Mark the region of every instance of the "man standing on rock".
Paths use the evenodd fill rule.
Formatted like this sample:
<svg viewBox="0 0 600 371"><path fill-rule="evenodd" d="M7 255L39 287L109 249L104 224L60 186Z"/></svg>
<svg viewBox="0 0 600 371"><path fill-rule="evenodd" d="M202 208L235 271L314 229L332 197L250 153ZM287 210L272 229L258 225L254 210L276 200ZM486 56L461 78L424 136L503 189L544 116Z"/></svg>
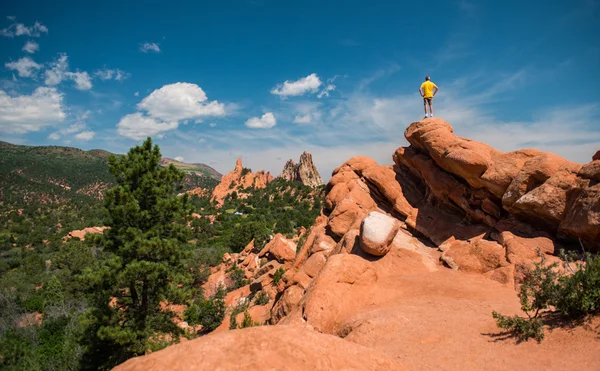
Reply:
<svg viewBox="0 0 600 371"><path fill-rule="evenodd" d="M423 97L425 116L424 118L433 117L433 97L438 93L439 89L434 83L430 81L430 76L425 76L425 82L423 82L419 90L420 95ZM428 105L429 107L429 114L428 111Z"/></svg>

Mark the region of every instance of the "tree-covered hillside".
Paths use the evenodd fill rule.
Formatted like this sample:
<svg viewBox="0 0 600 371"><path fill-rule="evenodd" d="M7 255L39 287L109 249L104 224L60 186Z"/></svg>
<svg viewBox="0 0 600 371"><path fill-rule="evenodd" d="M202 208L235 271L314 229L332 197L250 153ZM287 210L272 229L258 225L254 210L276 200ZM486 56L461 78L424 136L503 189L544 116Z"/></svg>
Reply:
<svg viewBox="0 0 600 371"><path fill-rule="evenodd" d="M0 203L6 205L15 205L20 206L40 203L45 204L57 202L64 203L69 200L84 201L90 201L102 198L103 191L115 185L115 180L108 170L108 157L112 154L103 150L96 150L84 151L76 148L53 146L42 146L38 147L15 145L0 141ZM186 190L200 187L210 189L214 188L218 183L218 177L209 171L200 169L202 164L193 164L183 170L187 173L182 185ZM169 165L169 160L164 165Z"/></svg>
<svg viewBox="0 0 600 371"><path fill-rule="evenodd" d="M244 199L235 192L227 197L222 208L216 208L209 195L201 197L180 195L185 188L193 188L185 181L191 177L175 167L158 165L159 150L148 140L144 145L133 148L128 155L109 158L110 154L103 151L84 151L62 147L28 147L5 144L0 145L3 196L0 211L0 368L10 370L88 370L108 369L130 357L159 349L178 341L181 335L191 338L204 335L223 321L223 293L236 287L224 287L222 293L205 301L201 286L208 277L209 267L219 264L225 252L241 251L253 238L258 249L276 233L294 236L302 227L309 228L320 212L324 188L312 189L301 184L280 180L269 183L265 189L241 189ZM209 325L201 332L183 332L174 323L174 314L163 308L161 303L204 309L194 312L194 322ZM69 231L94 226L110 226L104 235L86 235L85 241L65 237ZM77 191L99 182L107 183L101 199Z"/></svg>

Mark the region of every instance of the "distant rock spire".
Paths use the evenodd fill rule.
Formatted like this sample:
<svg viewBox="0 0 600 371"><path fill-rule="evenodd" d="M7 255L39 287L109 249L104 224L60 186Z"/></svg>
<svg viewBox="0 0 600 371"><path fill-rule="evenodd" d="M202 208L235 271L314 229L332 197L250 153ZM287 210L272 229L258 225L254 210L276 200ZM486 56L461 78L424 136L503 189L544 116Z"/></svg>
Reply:
<svg viewBox="0 0 600 371"><path fill-rule="evenodd" d="M313 188L324 184L321 177L313 162L311 154L305 151L300 157L300 162L296 165L292 159L287 161L281 174L279 177L289 181L296 181Z"/></svg>

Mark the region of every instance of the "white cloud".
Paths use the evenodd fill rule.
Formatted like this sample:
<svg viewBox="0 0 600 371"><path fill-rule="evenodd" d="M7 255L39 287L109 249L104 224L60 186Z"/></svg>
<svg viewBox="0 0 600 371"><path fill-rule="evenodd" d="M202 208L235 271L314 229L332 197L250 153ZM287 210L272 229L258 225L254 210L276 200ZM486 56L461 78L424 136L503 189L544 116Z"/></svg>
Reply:
<svg viewBox="0 0 600 371"><path fill-rule="evenodd" d="M77 122L73 124L72 124L68 127L59 131L60 134L66 135L76 133L85 129L86 127L85 123L81 122Z"/></svg>
<svg viewBox="0 0 600 371"><path fill-rule="evenodd" d="M137 96L135 97L139 96L139 92L137 90L134 94L134 96Z"/></svg>
<svg viewBox="0 0 600 371"><path fill-rule="evenodd" d="M308 101L302 101L286 102L282 111L278 113L280 116L287 117L287 119L291 119L293 123L300 124L322 124L322 111L325 106L322 102Z"/></svg>
<svg viewBox="0 0 600 371"><path fill-rule="evenodd" d="M108 80L113 79L117 81L121 81L126 79L130 77L131 74L126 72L119 69L109 69L105 67L104 68L95 72L94 71L94 76L98 77L102 80Z"/></svg>
<svg viewBox="0 0 600 371"><path fill-rule="evenodd" d="M216 127L217 125L217 124L213 122L209 124L210 127L213 128L211 127Z"/></svg>
<svg viewBox="0 0 600 371"><path fill-rule="evenodd" d="M68 59L67 55L63 53L64 54L59 54L59 58L55 61L49 64L51 68L45 71L45 85L57 85L61 83L64 78L65 80L65 74L68 69Z"/></svg>
<svg viewBox="0 0 600 371"><path fill-rule="evenodd" d="M16 20L16 16L7 16L6 18L9 20L13 21Z"/></svg>
<svg viewBox="0 0 600 371"><path fill-rule="evenodd" d="M85 139L85 134L83 136L83 138L79 138L78 135L84 133L91 133L88 131L86 131L87 127L85 120L91 115L91 111L88 110L81 114L82 115L77 116L75 122L67 127L61 129L56 132L50 134L48 138L53 140L57 140L64 136L65 136L79 132L81 132L75 136L78 140L79 139ZM92 138L96 133L91 132Z"/></svg>
<svg viewBox="0 0 600 371"><path fill-rule="evenodd" d="M31 54L32 54L38 51L39 49L39 45L37 42L29 40L23 47L22 50Z"/></svg>
<svg viewBox="0 0 600 371"><path fill-rule="evenodd" d="M248 119L245 123L246 126L250 128L258 128L265 129L274 127L276 125L276 121L275 117L272 112L266 112L261 118L255 117Z"/></svg>
<svg viewBox="0 0 600 371"><path fill-rule="evenodd" d="M308 115L296 115L293 121L293 123L304 124L309 124L312 122L312 118L311 115L307 114Z"/></svg>
<svg viewBox="0 0 600 371"><path fill-rule="evenodd" d="M37 37L41 36L41 33L48 33L48 28L40 23L36 21L32 27L28 27L21 23L17 23L13 24L6 28L0 30L0 35L5 37L24 36Z"/></svg>
<svg viewBox="0 0 600 371"><path fill-rule="evenodd" d="M38 64L29 57L24 57L17 60L19 61L7 62L5 65L8 69L17 71L20 77L30 77L36 73L42 66Z"/></svg>
<svg viewBox="0 0 600 371"><path fill-rule="evenodd" d="M179 82L164 86L159 89L155 90L141 101L137 106L137 109L147 111L149 115L164 121L178 121L188 119L193 119L205 116L221 116L225 115L225 106L217 101L207 102L207 97L205 93L197 84Z"/></svg>
<svg viewBox="0 0 600 371"><path fill-rule="evenodd" d="M74 81L76 85L76 89L81 90L88 90L92 88L91 78L87 72L79 72L78 70L75 72L66 72L65 75L68 78Z"/></svg>
<svg viewBox="0 0 600 371"><path fill-rule="evenodd" d="M0 90L0 131L4 132L21 134L33 131L38 131L43 127L55 124L64 120L66 116L62 105L63 95L54 88L43 87L39 87L30 95L21 95L12 97L2 90Z"/></svg>
<svg viewBox="0 0 600 371"><path fill-rule="evenodd" d="M61 53L55 62L50 63L50 69L45 70L45 85L58 85L64 80L71 80L75 82L76 89L81 90L88 90L92 88L91 76L85 71L81 72L78 70L75 72L69 72L68 57L65 53Z"/></svg>
<svg viewBox="0 0 600 371"><path fill-rule="evenodd" d="M179 126L177 121L171 122L164 122L153 117L145 116L139 112L123 116L117 125L118 133L123 136L137 140L142 140L149 136L158 136L160 137L163 132L175 129Z"/></svg>
<svg viewBox="0 0 600 371"><path fill-rule="evenodd" d="M319 99L323 97L329 97L329 92L335 90L336 88L337 87L333 84L328 84L317 96Z"/></svg>
<svg viewBox="0 0 600 371"><path fill-rule="evenodd" d="M86 140L84 141L90 140L95 136L95 132L91 131L85 131L81 132L76 135L75 134L75 138L81 140Z"/></svg>
<svg viewBox="0 0 600 371"><path fill-rule="evenodd" d="M176 156L178 157L174 157L174 161L175 160L179 162L183 162L184 160L184 158L180 156Z"/></svg>
<svg viewBox="0 0 600 371"><path fill-rule="evenodd" d="M271 94L279 95L283 98L290 96L299 96L304 94L308 92L315 93L322 84L322 83L318 76L314 73L307 76L296 81L286 81L282 84L277 85L276 87L271 90Z"/></svg>
<svg viewBox="0 0 600 371"><path fill-rule="evenodd" d="M206 139L205 138L201 138L197 141L200 143L205 143L206 141Z"/></svg>
<svg viewBox="0 0 600 371"><path fill-rule="evenodd" d="M159 53L160 51L159 45L156 43L150 43L146 42L140 45L140 51L144 52L145 53L152 52Z"/></svg>

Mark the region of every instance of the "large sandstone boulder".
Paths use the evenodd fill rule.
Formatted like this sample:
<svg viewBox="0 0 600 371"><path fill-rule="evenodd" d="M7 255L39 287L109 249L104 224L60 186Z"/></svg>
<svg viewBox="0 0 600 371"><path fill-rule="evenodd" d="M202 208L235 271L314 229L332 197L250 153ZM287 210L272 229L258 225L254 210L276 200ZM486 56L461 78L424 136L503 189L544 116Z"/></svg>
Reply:
<svg viewBox="0 0 600 371"><path fill-rule="evenodd" d="M275 260L282 264L288 262L293 262L296 256L296 244L292 241L286 239L282 234L277 234L270 242L266 244L264 248L259 252L258 257L266 257L270 260Z"/></svg>
<svg viewBox="0 0 600 371"><path fill-rule="evenodd" d="M405 368L388 356L375 350L349 342L332 335L321 334L302 326L261 326L215 334L184 342L144 356L131 359L116 367L114 371L145 371L236 370L314 370L332 371L337 370L374 371L405 370Z"/></svg>
<svg viewBox="0 0 600 371"><path fill-rule="evenodd" d="M366 252L375 256L383 256L388 252L391 246L391 243L400 227L400 224L398 220L387 215L377 212L371 212L362 222L360 230L360 247Z"/></svg>

